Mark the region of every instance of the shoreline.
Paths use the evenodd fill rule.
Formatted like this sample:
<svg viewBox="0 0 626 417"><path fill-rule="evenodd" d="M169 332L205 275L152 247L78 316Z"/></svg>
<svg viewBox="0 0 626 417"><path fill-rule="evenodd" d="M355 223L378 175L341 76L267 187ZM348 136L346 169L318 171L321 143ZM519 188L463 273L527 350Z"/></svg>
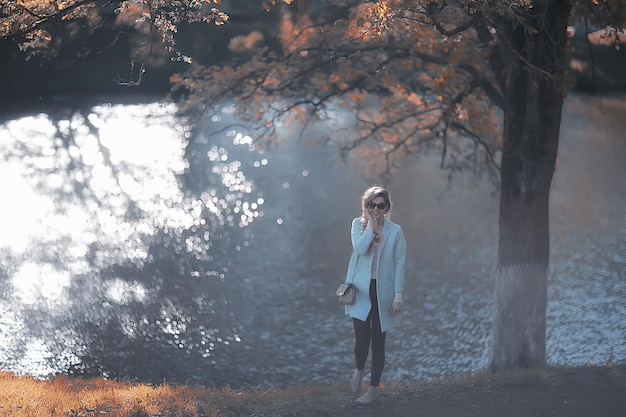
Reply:
<svg viewBox="0 0 626 417"><path fill-rule="evenodd" d="M426 415L433 417L464 416L497 417L518 417L534 415L550 415L574 417L618 416L626 407L626 361L619 364L591 365L579 367L548 367L494 375L486 371L441 382L416 382L382 387L378 400L369 406L356 406L347 380L335 386L309 385L281 389L270 387L257 390L233 390L229 387L219 388L181 386L163 384L159 386L93 379L72 378L61 376L44 381L0 371L0 416L30 417L107 415L113 417L169 417L238 416L277 417L356 416L365 417L383 415L403 417Z"/></svg>

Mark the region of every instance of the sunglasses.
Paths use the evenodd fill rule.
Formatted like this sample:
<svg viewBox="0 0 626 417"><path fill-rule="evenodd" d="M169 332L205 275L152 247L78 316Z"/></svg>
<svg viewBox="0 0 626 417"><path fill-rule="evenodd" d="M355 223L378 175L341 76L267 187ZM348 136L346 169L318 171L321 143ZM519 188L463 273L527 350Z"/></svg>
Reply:
<svg viewBox="0 0 626 417"><path fill-rule="evenodd" d="M379 210L383 210L387 207L386 203L378 203L370 202L368 203L367 204L367 208L372 209L378 208Z"/></svg>

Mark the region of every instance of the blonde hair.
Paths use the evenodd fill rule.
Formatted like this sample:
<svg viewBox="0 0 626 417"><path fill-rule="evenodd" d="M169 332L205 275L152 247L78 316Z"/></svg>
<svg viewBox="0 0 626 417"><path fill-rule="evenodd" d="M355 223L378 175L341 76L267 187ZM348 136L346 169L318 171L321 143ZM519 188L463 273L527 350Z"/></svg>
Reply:
<svg viewBox="0 0 626 417"><path fill-rule="evenodd" d="M361 198L361 214L360 219L361 229L365 229L367 225L367 221L365 217L365 213L367 208L367 204L375 198L379 196L383 197L387 207L386 208L384 214L385 218L390 219L391 212L392 208L392 201L390 195L390 193L387 189L377 185L375 185L368 188L363 194Z"/></svg>

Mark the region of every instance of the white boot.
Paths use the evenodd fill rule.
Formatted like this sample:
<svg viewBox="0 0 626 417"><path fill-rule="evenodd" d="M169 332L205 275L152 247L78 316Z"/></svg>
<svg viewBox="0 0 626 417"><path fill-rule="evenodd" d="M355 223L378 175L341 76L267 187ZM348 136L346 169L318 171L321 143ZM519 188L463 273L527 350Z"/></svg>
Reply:
<svg viewBox="0 0 626 417"><path fill-rule="evenodd" d="M356 400L356 403L359 404L364 405L369 404L375 401L377 397L378 391L378 387L370 386L369 386L366 392Z"/></svg>
<svg viewBox="0 0 626 417"><path fill-rule="evenodd" d="M351 380L351 388L353 393L359 393L361 389L362 381L364 374L364 370L360 370L356 369L354 375Z"/></svg>

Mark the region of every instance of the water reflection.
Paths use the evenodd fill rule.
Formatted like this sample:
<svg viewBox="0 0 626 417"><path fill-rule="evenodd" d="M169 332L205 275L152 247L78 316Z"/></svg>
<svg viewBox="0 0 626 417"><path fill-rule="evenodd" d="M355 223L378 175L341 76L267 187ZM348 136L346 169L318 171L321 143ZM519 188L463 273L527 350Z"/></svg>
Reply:
<svg viewBox="0 0 626 417"><path fill-rule="evenodd" d="M214 257L249 244L251 236L243 229L259 216L264 199L255 193L254 183L242 172L241 161L231 160L225 147L212 146L202 154L203 168L208 168L201 193L188 192L180 187L180 177L189 167L185 155L191 129L175 116L175 109L172 105L150 104L131 106L102 105L88 110L28 116L6 122L0 129L0 150L5 157L1 167L5 180L0 186L0 193L12 203L0 207L3 313L3 324L0 329L3 339L1 362L4 369L41 376L62 372L93 374L122 374L142 378L203 378L192 365L172 373L162 363L170 360L172 368L178 368L177 351L200 358L212 357L217 346L241 342L238 321L228 306L237 297L239 284L223 285L231 261ZM251 153L249 138L233 132L231 142ZM215 383L225 383L226 377L214 377Z"/></svg>
<svg viewBox="0 0 626 417"><path fill-rule="evenodd" d="M233 109L227 107L192 130L170 104L152 103L131 106L106 105L80 110L61 109L6 121L0 128L1 195L9 204L0 205L0 369L44 377L56 373L112 376L146 381L241 386L315 382L332 383L352 369L350 324L332 296L349 254L349 221L358 211L358 197L370 180L335 162L336 155L315 147L295 144L272 153L257 149L243 131L227 128ZM488 185L468 190L462 177L451 187L433 159L423 158L419 164L408 164L389 184L395 199L394 217L404 226L409 246L406 298L401 327L389 338L386 380L438 377L481 369L486 364L493 303L492 269L495 262L497 229L497 203ZM623 178L624 145L616 138L624 128L620 124L601 134L605 148L600 149L604 182L580 174L578 169L595 145L587 139L599 133L606 121L593 113L593 105L570 100L553 195L553 255L550 275L547 344L549 362L571 364L604 361L611 352L617 360L626 359L626 282L624 278L626 245L626 191L616 178ZM585 120L588 125L568 125L567 120ZM611 202L605 212L594 200Z"/></svg>

